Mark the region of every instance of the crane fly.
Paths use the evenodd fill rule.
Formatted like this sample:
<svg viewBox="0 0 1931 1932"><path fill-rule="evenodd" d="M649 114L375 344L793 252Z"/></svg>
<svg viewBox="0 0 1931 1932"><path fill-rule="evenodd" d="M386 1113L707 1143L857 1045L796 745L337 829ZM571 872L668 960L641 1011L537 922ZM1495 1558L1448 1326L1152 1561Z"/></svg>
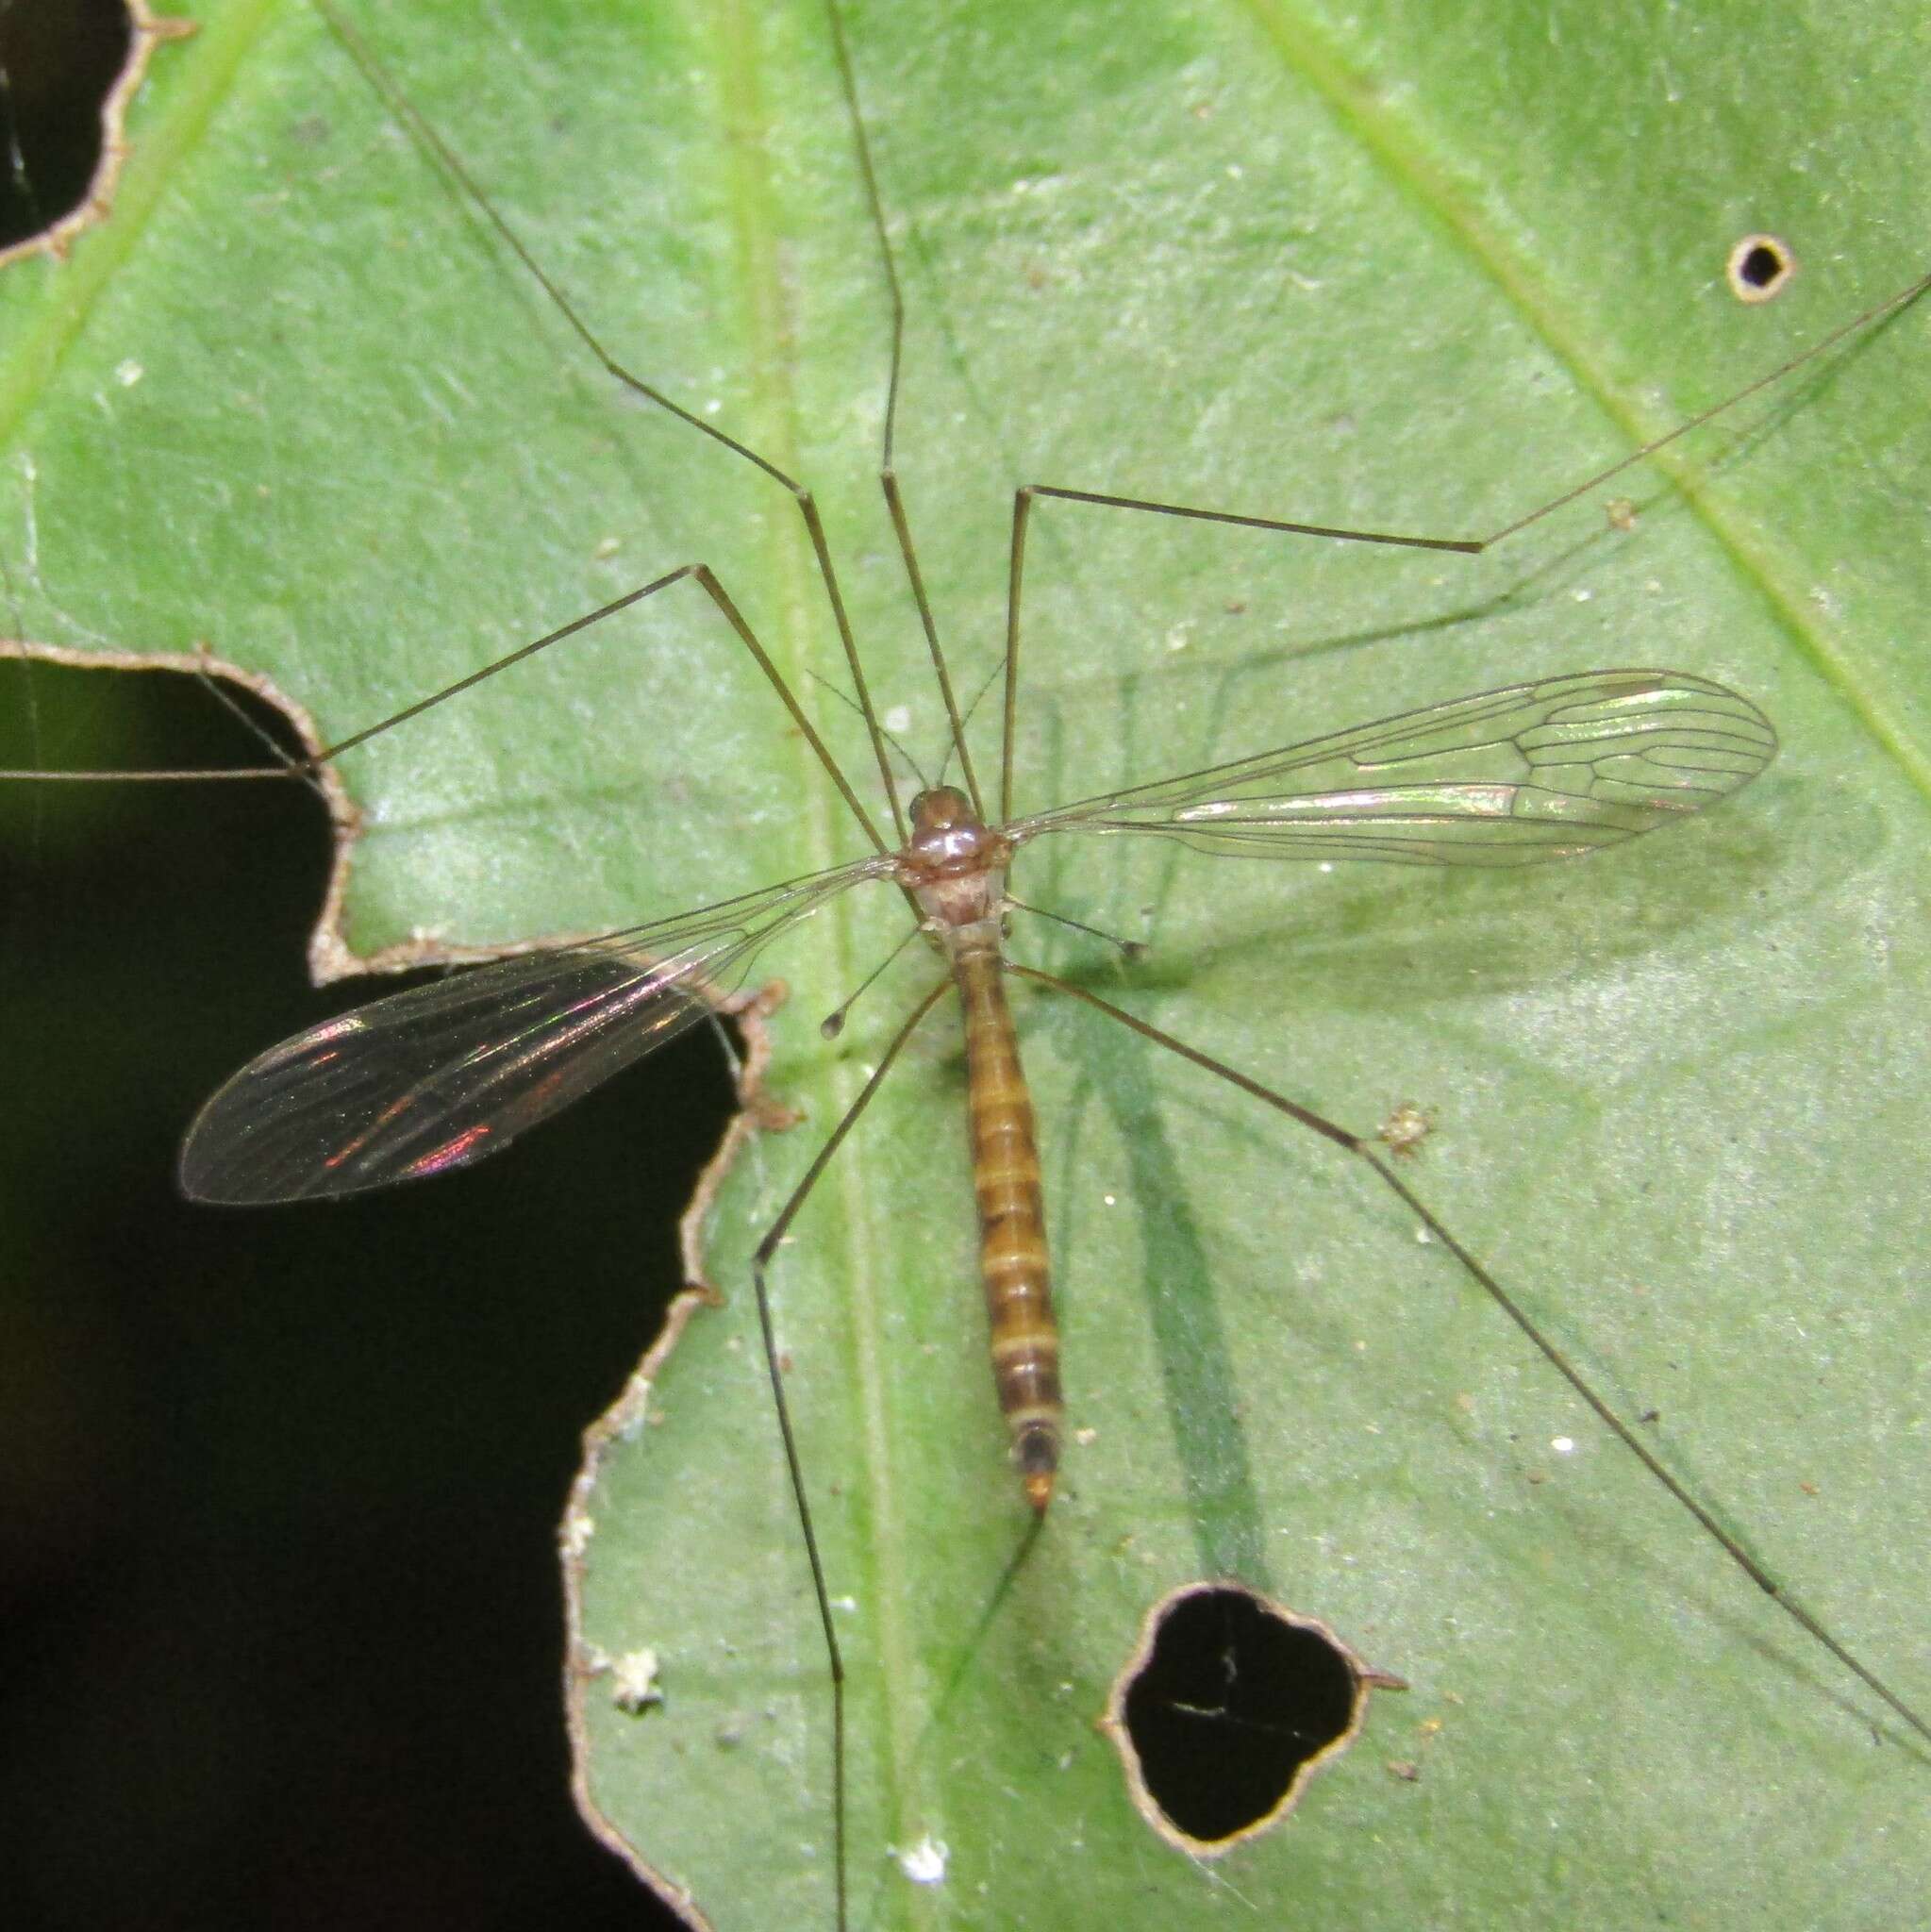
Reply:
<svg viewBox="0 0 1931 1932"><path fill-rule="evenodd" d="M971 795L949 785L922 790L909 803L912 835L903 847L678 917L484 968L391 996L299 1035L243 1067L201 1110L182 1150L181 1183L193 1198L240 1206L336 1195L447 1172L483 1158L708 1014L769 946L846 891L867 883L898 886L946 958L964 1018L974 1172L994 1374L1027 1499L1043 1513L1058 1464L1062 1417L1034 1123L1004 983L1005 871L1025 846L1045 836L1148 834L1224 857L1500 869L1577 858L1691 813L1733 792L1770 764L1777 742L1769 722L1745 699L1710 681L1670 671L1590 672L1509 687L990 826Z"/></svg>
<svg viewBox="0 0 1931 1932"><path fill-rule="evenodd" d="M1014 508L1001 775L996 808L981 795L955 707L950 730L961 784L926 786L904 810L856 656L849 663L895 824L880 832L782 680L770 678L874 849L855 860L684 914L475 970L313 1028L249 1064L208 1103L183 1153L183 1183L206 1200L261 1201L336 1195L472 1164L693 1024L802 923L861 889L903 892L949 970L904 1022L830 1144L835 1147L950 982L961 997L994 1374L1025 1498L1043 1513L1064 1446L1037 1150L1005 982L1020 974L1178 1052L1363 1158L1492 1291L1494 1285L1367 1144L1326 1120L1099 997L1089 985L1048 976L1006 956L1006 870L1031 847L1097 856L1100 841L1147 841L1203 855L1497 869L1578 858L1690 813L1747 783L1774 755L1775 737L1756 706L1713 680L1675 672L1603 670L1540 677L1028 814L1011 809L1022 572L1028 519L1043 499L1350 541L1469 551L1484 544L1290 524L1249 513L1041 486L1022 491ZM701 590L762 665L761 645L719 579L686 567L617 601L629 606L678 584ZM823 1162L815 1164L761 1246L754 1274L775 1402L786 1405L763 1273ZM1574 1386L1759 1585L1773 1586L1580 1381ZM836 1618L810 1526L811 1505L786 1426L825 1641L837 1657ZM811 514L806 519L834 609L839 594ZM844 1680L834 1661L833 1723L842 1740ZM847 1856L837 1850L838 1922L844 1923ZM835 1831L845 1833L842 1757L838 1760ZM1804 1627L1843 1658L1842 1649L1807 1619ZM787 484L766 458L729 444Z"/></svg>

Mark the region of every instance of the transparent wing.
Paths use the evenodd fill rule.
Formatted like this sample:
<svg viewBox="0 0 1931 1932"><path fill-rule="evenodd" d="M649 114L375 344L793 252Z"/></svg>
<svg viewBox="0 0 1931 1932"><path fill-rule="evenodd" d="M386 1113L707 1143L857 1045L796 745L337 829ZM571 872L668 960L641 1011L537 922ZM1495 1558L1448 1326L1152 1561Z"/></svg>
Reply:
<svg viewBox="0 0 1931 1932"><path fill-rule="evenodd" d="M674 919L498 962L381 999L296 1036L247 1064L210 1098L192 1124L180 1160L181 1186L192 1199L241 1205L341 1195L474 1163L686 1029L707 1011L703 993L731 991L760 949L852 885L890 869L869 858Z"/></svg>
<svg viewBox="0 0 1931 1932"><path fill-rule="evenodd" d="M1703 808L1740 788L1773 760L1777 740L1770 724L1749 701L1713 682L1669 671L1614 670L1546 678L1427 708L1296 745L1045 812L1005 828L1015 842L1053 831L1148 832L1168 835L1204 851L1274 858L1366 859L1412 864L1508 867L1581 856Z"/></svg>

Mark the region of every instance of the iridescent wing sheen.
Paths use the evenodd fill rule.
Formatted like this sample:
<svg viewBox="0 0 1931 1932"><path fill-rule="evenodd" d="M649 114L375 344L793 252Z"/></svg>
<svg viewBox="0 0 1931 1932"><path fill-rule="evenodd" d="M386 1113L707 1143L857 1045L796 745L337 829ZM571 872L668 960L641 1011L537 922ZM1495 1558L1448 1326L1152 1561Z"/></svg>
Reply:
<svg viewBox="0 0 1931 1932"><path fill-rule="evenodd" d="M1507 867L1577 857L1696 811L1740 788L1771 762L1777 744L1771 724L1746 699L1709 680L1669 671L1610 670L1545 678L1430 707L1299 744L1043 812L1005 828L1014 842L1059 831L1157 832L1207 852L1273 858L1358 859L1446 866Z"/></svg>
<svg viewBox="0 0 1931 1932"><path fill-rule="evenodd" d="M889 872L889 861L870 858L663 922L496 962L379 1000L298 1035L250 1062L208 1099L190 1130L179 1165L182 1188L191 1198L237 1205L336 1196L472 1164L683 1031L709 1011L704 996L731 991L760 949L857 881Z"/></svg>

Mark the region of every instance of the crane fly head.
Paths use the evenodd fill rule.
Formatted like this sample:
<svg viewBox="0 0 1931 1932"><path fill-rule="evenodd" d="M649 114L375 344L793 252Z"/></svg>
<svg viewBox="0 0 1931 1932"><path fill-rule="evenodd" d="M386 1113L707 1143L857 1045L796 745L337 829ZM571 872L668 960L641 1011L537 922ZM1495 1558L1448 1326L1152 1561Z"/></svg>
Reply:
<svg viewBox="0 0 1931 1932"><path fill-rule="evenodd" d="M921 791L911 799L910 808L914 843L931 835L963 826L977 826L980 823L968 796L956 787L942 785Z"/></svg>
<svg viewBox="0 0 1931 1932"><path fill-rule="evenodd" d="M1004 865L1010 853L1008 841L985 824L969 797L956 788L941 786L920 791L910 803L911 835L898 859L901 881L912 889L942 879L990 872Z"/></svg>

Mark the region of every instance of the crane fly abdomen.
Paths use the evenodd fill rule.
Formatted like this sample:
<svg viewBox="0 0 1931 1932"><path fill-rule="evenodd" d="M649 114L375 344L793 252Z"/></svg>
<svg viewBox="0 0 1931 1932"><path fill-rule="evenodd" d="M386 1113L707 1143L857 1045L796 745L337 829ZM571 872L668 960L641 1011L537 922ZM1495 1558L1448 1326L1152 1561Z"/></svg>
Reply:
<svg viewBox="0 0 1931 1932"><path fill-rule="evenodd" d="M994 1380L1027 1499L1041 1513L1050 1501L1059 1457L1062 1407L1058 1371L1058 1337L1053 1310L1035 1122L996 946L964 943L954 951L952 964L962 1005L967 1060L969 1129Z"/></svg>
<svg viewBox="0 0 1931 1932"><path fill-rule="evenodd" d="M994 1381L1027 1500L1041 1514L1050 1502L1059 1457L1062 1407L1035 1122L1005 989L1001 944L1005 867L1011 842L987 826L968 797L953 788L938 786L911 802L912 835L898 859L897 874L948 959L961 1000L967 1059L969 1128Z"/></svg>

